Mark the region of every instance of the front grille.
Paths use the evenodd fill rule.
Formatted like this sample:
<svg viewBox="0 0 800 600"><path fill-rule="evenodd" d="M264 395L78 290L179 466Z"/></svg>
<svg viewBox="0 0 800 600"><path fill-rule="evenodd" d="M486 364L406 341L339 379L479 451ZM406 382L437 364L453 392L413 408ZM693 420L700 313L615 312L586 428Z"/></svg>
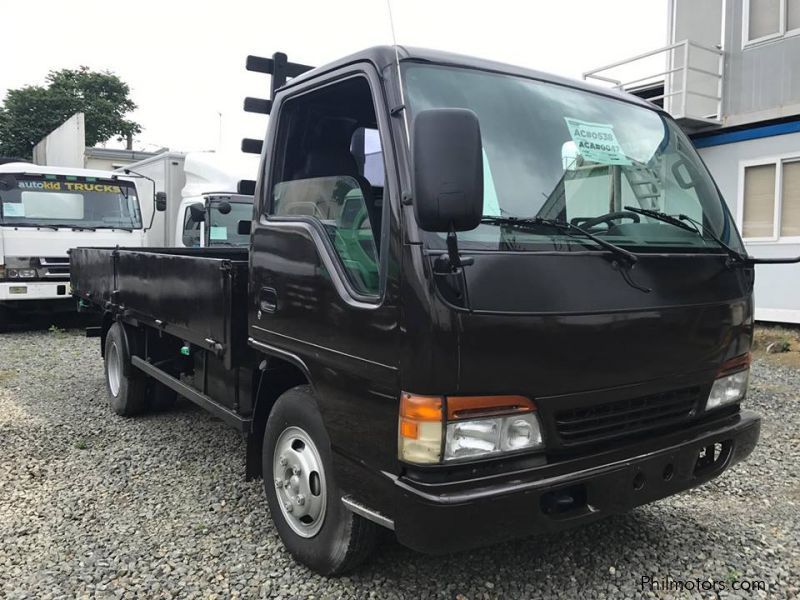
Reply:
<svg viewBox="0 0 800 600"><path fill-rule="evenodd" d="M69 279L69 257L40 257L39 262L43 270L42 276L46 278L61 279Z"/></svg>
<svg viewBox="0 0 800 600"><path fill-rule="evenodd" d="M564 446L580 444L600 442L612 439L639 434L669 427L685 420L695 415L701 388L696 386L647 396L557 411L555 417L556 430Z"/></svg>

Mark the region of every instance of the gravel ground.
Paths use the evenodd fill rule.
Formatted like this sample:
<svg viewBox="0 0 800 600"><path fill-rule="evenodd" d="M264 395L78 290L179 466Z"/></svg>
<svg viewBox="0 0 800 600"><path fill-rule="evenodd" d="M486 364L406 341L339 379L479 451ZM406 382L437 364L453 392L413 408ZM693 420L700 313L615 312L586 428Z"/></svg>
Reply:
<svg viewBox="0 0 800 600"><path fill-rule="evenodd" d="M324 579L291 561L270 522L260 482L243 481L243 443L238 434L187 403L170 413L127 419L114 416L107 406L97 340L84 340L77 331L0 334L0 598L101 597L179 597L458 598L533 597L596 598L648 597L800 598L800 413L797 402L800 379L796 370L762 361L755 363L749 405L763 415L762 441L751 458L707 486L565 534L524 540L471 552L431 558L407 550L387 538L372 562L348 578ZM727 588L720 593L654 593L641 586L642 579L711 580ZM731 591L734 582L745 587L765 582L767 591Z"/></svg>

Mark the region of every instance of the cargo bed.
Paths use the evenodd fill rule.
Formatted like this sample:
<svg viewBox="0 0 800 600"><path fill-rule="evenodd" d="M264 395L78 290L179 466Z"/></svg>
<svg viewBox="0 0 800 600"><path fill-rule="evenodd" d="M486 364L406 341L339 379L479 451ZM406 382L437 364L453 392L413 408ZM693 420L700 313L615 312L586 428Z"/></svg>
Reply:
<svg viewBox="0 0 800 600"><path fill-rule="evenodd" d="M127 321L142 322L211 352L229 369L239 364L247 347L247 288L248 248L78 248L70 251L72 293L82 301L122 317Z"/></svg>

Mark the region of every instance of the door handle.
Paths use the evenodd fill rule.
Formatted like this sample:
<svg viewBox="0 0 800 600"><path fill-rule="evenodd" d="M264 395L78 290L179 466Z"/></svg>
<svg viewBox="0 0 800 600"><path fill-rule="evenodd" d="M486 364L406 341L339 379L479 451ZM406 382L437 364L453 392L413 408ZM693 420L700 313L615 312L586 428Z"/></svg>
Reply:
<svg viewBox="0 0 800 600"><path fill-rule="evenodd" d="M263 312L271 314L276 312L278 307L278 302L277 289L270 287L262 287L259 294L259 309Z"/></svg>

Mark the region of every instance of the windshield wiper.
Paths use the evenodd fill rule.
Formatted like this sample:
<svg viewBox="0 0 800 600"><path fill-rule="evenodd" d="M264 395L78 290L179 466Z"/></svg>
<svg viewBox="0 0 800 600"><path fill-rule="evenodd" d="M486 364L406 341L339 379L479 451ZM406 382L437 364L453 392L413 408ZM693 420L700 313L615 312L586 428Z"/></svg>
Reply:
<svg viewBox="0 0 800 600"><path fill-rule="evenodd" d="M104 229L121 230L131 232L135 230L131 227L119 225L103 225L105 226L100 226L96 228L88 228L86 229L96 230L97 228Z"/></svg>
<svg viewBox="0 0 800 600"><path fill-rule="evenodd" d="M47 224L24 222L7 222L5 221L0 224L7 227L11 227L36 228L42 228L51 229L57 231L62 225Z"/></svg>
<svg viewBox="0 0 800 600"><path fill-rule="evenodd" d="M70 225L69 227L74 231L96 231L96 227L86 226L80 226Z"/></svg>
<svg viewBox="0 0 800 600"><path fill-rule="evenodd" d="M719 236L699 222L685 214L680 214L676 217L682 221L686 221L694 225L698 234L703 237L702 231L705 231L711 239L717 243L722 248L726 251L733 260L743 263L747 261L748 257L737 251L724 242L722 240Z"/></svg>
<svg viewBox="0 0 800 600"><path fill-rule="evenodd" d="M741 262L745 262L747 257L732 248L724 242L712 231L708 229L701 223L685 214L671 215L654 210L649 209L645 209L629 206L624 206L625 210L632 212L641 214L673 225L697 234L701 239L705 240L703 233L704 232L725 251L734 260Z"/></svg>
<svg viewBox="0 0 800 600"><path fill-rule="evenodd" d="M564 232L569 235L578 234L593 241L623 260L612 262L612 268L618 270L627 284L636 289L645 293L652 292L651 288L646 287L635 282L631 276L630 271L639 258L633 253L595 235L581 227L568 222L538 217L525 218L509 217L497 217L487 216L482 218L481 222L520 228L530 230L538 226L544 226L554 228Z"/></svg>
<svg viewBox="0 0 800 600"><path fill-rule="evenodd" d="M629 264L634 264L638 261L638 257L633 253L610 242L601 238L577 225L564 221L560 221L553 219L538 217L523 218L513 217L484 216L480 222L503 225L525 229L537 226L546 226L558 229L567 232L573 232L593 241L602 247L610 251L619 257L625 259Z"/></svg>
<svg viewBox="0 0 800 600"><path fill-rule="evenodd" d="M624 210L650 217L673 225L693 233L699 233L696 228L685 223L677 217L651 209L647 209L630 206L624 206Z"/></svg>

